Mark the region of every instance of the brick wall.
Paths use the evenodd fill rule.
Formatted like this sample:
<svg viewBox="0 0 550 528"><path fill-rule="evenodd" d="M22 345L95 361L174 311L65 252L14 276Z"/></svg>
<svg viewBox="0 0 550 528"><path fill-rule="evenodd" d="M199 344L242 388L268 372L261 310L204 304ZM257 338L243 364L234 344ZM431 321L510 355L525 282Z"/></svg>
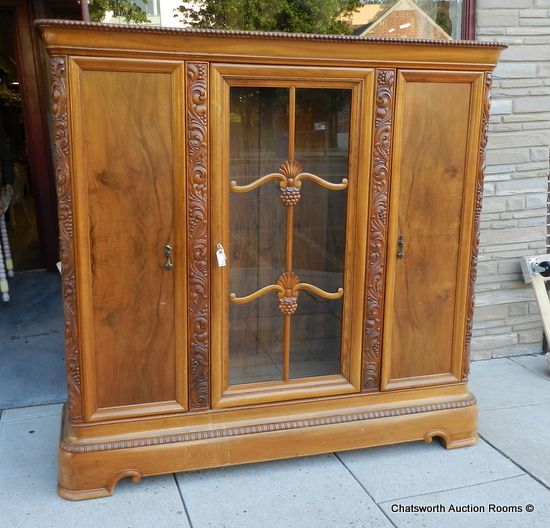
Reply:
<svg viewBox="0 0 550 528"><path fill-rule="evenodd" d="M501 40L510 44L495 72L490 125L484 198L481 222L481 234L472 353L472 358L476 359L542 352L542 326L532 291L522 280L519 257L545 252L547 192L548 186L550 147L550 0L477 0L477 39L482 40Z"/></svg>

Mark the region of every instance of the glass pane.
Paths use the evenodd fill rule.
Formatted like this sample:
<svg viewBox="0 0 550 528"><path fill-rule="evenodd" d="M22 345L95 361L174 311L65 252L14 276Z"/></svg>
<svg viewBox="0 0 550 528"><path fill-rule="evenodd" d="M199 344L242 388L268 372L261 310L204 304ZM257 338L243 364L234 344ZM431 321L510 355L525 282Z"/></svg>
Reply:
<svg viewBox="0 0 550 528"><path fill-rule="evenodd" d="M253 302L241 305L231 304L229 321L230 327L230 362L229 381L230 385L276 380L281 380L283 319L277 307L276 297L271 293Z"/></svg>
<svg viewBox="0 0 550 528"><path fill-rule="evenodd" d="M242 193L230 191L230 242L229 247L230 291L238 297L247 296L267 285L274 284L284 268L285 232L285 209L281 205L277 181L272 181L249 192ZM288 116L289 90L278 88L232 87L230 91L230 179L240 186L248 184L267 174L276 172L288 155ZM263 297L244 305L231 304L229 340L230 360L229 384L257 382L282 378L274 362L282 358L282 318L277 308L277 298L273 292Z"/></svg>
<svg viewBox="0 0 550 528"><path fill-rule="evenodd" d="M332 294L343 286L347 191L327 189L316 183L305 180L301 189L301 198L294 211L293 268L301 282L310 283ZM349 133L351 90L337 89L296 89L296 135L295 156L305 172L314 174L332 183L341 183L344 178L348 178ZM302 291L298 299L298 309L292 320L290 364L291 377L313 376L339 373L342 299L330 300Z"/></svg>
<svg viewBox="0 0 550 528"><path fill-rule="evenodd" d="M343 283L347 190L330 190L310 181L304 181L301 190L301 200L295 208L294 219L294 244L293 267L302 282L310 282L326 291L335 292ZM296 157L305 172L312 173L332 183L341 183L344 178L348 178L349 130L351 90L319 89L298 89L296 93Z"/></svg>
<svg viewBox="0 0 550 528"><path fill-rule="evenodd" d="M302 166L305 172L313 173L333 183L340 183L342 179L348 177L348 152L351 90L345 89L296 89L296 123L295 158Z"/></svg>
<svg viewBox="0 0 550 528"><path fill-rule="evenodd" d="M363 6L352 15L350 21L356 35L372 37L447 39L452 38L457 40L461 38L462 11L463 5L462 0L368 0Z"/></svg>
<svg viewBox="0 0 550 528"><path fill-rule="evenodd" d="M341 332L342 298L335 300L326 300L308 292L302 291L298 299L298 308L292 319L290 366L290 378L298 378L336 374L340 374L340 350Z"/></svg>

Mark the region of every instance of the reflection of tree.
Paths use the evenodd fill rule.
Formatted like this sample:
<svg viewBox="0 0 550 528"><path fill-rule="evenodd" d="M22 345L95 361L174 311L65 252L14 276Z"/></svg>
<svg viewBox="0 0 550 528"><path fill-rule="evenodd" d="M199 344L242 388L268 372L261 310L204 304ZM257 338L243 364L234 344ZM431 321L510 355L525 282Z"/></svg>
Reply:
<svg viewBox="0 0 550 528"><path fill-rule="evenodd" d="M436 22L447 34L452 35L452 23L451 19L449 15L450 2L437 2L437 9Z"/></svg>
<svg viewBox="0 0 550 528"><path fill-rule="evenodd" d="M452 22L449 14L451 3L456 4L457 0L441 0L437 1L431 0L415 0L415 3L437 23L447 34L452 36Z"/></svg>
<svg viewBox="0 0 550 528"><path fill-rule="evenodd" d="M209 0L192 5L185 3L178 9L193 27L206 28L296 32L330 34L347 34L351 32L351 26L344 20L362 5L360 0Z"/></svg>
<svg viewBox="0 0 550 528"><path fill-rule="evenodd" d="M130 0L89 0L89 9L91 20L96 21L102 21L107 11L113 11L114 17L123 17L126 22L131 22L144 23L148 22L147 13L139 6ZM142 0L142 4L147 4L147 0Z"/></svg>

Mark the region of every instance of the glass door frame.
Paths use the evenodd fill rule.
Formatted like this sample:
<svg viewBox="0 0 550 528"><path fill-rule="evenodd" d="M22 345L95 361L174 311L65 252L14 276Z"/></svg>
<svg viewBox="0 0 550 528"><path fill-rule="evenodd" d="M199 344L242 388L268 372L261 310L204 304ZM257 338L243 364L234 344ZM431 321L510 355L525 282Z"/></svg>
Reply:
<svg viewBox="0 0 550 528"><path fill-rule="evenodd" d="M211 159L212 175L210 205L212 213L210 217L211 287L211 388L212 406L217 408L355 393L361 390L361 368L367 239L368 204L370 172L371 130L375 71L371 69L330 68L219 64L212 64L210 70L211 100ZM344 287L340 374L235 385L229 385L229 265L219 268L215 255L218 242L223 244L226 254L230 254L229 196L230 192L229 161L229 144L230 90L232 86L260 87L349 89L351 93L348 188L346 228Z"/></svg>

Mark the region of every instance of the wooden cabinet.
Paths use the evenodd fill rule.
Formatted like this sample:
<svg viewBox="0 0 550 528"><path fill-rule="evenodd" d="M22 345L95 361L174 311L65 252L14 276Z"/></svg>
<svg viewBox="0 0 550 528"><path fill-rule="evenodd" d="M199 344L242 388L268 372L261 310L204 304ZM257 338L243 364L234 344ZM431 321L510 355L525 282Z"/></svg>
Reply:
<svg viewBox="0 0 550 528"><path fill-rule="evenodd" d="M121 27L58 21L39 22L51 59L69 399L65 407L59 453L59 493L74 500L110 494L119 479L364 447L441 437L448 448L470 445L476 441L476 400L466 389L491 74L503 45L489 43L396 41L342 37Z"/></svg>

